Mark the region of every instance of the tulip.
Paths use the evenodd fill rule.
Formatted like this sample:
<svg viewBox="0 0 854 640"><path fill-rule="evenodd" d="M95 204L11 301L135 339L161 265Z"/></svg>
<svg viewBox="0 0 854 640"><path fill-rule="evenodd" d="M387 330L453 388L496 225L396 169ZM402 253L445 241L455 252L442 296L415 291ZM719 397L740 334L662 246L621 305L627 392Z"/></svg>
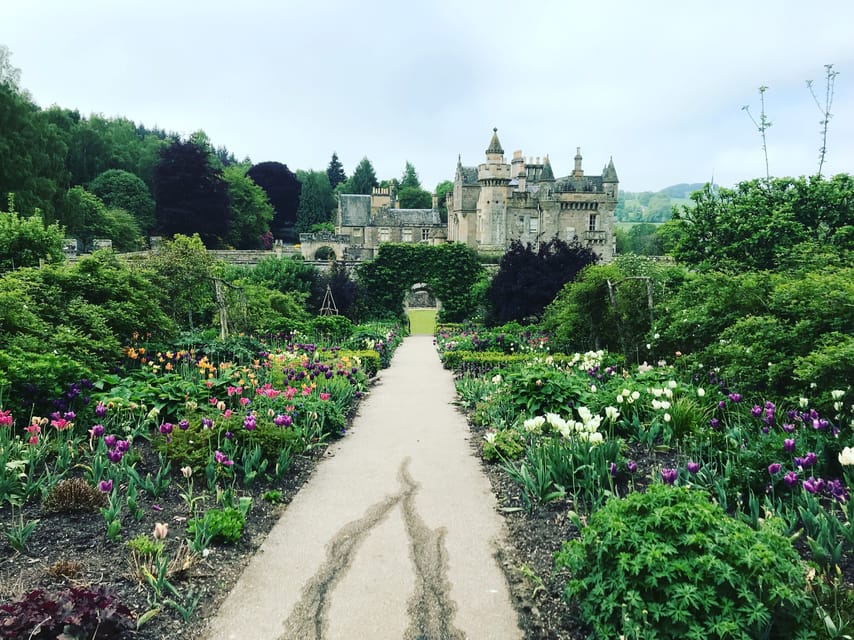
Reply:
<svg viewBox="0 0 854 640"><path fill-rule="evenodd" d="M155 539L160 540L165 539L168 534L168 524L167 523L155 523L154 529L152 534Z"/></svg>

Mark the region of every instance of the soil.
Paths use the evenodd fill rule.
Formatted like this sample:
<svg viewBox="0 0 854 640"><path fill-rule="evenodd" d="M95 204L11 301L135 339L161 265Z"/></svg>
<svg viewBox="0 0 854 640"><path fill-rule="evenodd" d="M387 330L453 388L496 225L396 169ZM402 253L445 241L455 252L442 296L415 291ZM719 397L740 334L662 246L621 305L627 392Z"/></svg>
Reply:
<svg viewBox="0 0 854 640"><path fill-rule="evenodd" d="M138 577L128 561L130 555L124 542L142 533L150 536L157 522L169 524L166 552L177 556L186 535L187 505L179 495L184 483L179 478L155 501L140 493L144 515L138 523L124 513L121 541L112 543L105 537L105 523L99 513L47 514L36 503L23 508L23 520L40 520L27 543L27 554L16 554L3 537L0 541L0 603L5 603L33 589L57 590L71 586L108 586L137 617L152 609L150 588ZM561 597L568 576L554 570L554 556L564 541L576 537L578 532L568 516L573 504L563 499L530 512L524 509L519 489L496 464L483 463L483 469L490 481L508 531L508 542L498 556L508 580L526 640L582 640L591 631L580 621L575 607ZM254 498L242 537L236 544L213 544L209 554L175 570L169 579L182 595L190 593L199 598L197 606L186 622L174 608L164 606L136 631L128 632L127 637L147 640L200 638L207 621L212 617L284 509L310 477L326 453L320 448L297 458L283 482L259 481L239 494ZM143 443L134 443L134 450L141 455L140 471L156 463L156 454ZM663 457L644 459L642 450L632 452L641 469L669 462ZM479 456L482 430L471 426L471 445ZM281 502L274 504L262 499L263 493L276 489L282 492ZM854 559L848 560L843 568L844 581L850 584L854 575ZM12 519L7 507L0 511L0 521L7 524Z"/></svg>

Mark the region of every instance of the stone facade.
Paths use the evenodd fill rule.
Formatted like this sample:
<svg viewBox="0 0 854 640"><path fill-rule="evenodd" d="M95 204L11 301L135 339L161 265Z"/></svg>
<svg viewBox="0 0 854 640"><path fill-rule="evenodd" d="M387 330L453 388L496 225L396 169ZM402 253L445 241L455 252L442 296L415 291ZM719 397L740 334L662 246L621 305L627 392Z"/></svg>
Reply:
<svg viewBox="0 0 854 640"><path fill-rule="evenodd" d="M441 221L440 213L436 207L429 209L399 209L394 192L386 188L374 188L372 195L341 194L335 224L336 235L349 237L348 253L358 253L361 259L372 259L376 248L384 242L440 244L447 240L447 225Z"/></svg>
<svg viewBox="0 0 854 640"><path fill-rule="evenodd" d="M619 183L612 159L604 168L601 175L584 175L580 147L575 154L573 172L565 177L555 178L549 158L524 158L521 151L515 151L511 162L505 162L504 153L495 130L486 153L486 161L476 167L466 166L458 159L453 192L448 194L447 203L448 212L447 239L466 243L480 251L503 253L514 239L533 244L556 237L568 242L576 240L594 250L607 263L615 254L614 212L617 202Z"/></svg>

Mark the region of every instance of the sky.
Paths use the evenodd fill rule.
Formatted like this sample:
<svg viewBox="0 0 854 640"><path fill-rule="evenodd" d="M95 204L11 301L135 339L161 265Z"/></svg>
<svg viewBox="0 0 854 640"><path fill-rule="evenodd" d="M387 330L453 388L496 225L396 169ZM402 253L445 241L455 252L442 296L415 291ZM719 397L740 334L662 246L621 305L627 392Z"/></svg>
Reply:
<svg viewBox="0 0 854 640"><path fill-rule="evenodd" d="M557 176L569 175L579 146L586 175L597 175L612 157L624 191L658 190L672 184L714 181L724 187L765 175L765 154L756 124L761 114L759 86L764 86L768 164L771 176L811 175L818 170L825 95L825 65L832 64L836 76L823 175L854 171L854 3L849 0L598 0L486 1L208 0L0 0L0 43L12 50L11 64L21 70L21 85L43 109L55 104L88 115L118 116L184 136L203 129L215 146L225 146L239 159L283 162L292 170L325 170L335 151L349 176L362 158L370 158L379 179L401 178L407 160L414 165L425 189L453 177L458 156L467 167L482 163L495 126L508 161L516 149L526 157L548 156ZM812 79L821 109L811 95L805 81Z"/></svg>

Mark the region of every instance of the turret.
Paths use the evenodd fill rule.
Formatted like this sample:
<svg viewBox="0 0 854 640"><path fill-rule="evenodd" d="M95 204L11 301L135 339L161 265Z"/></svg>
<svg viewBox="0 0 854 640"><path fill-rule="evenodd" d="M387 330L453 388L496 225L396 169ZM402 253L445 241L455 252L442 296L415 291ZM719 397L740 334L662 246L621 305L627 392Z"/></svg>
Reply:
<svg viewBox="0 0 854 640"><path fill-rule="evenodd" d="M603 171L602 177L603 189L610 197L617 198L618 178L612 158L611 157L608 164Z"/></svg>
<svg viewBox="0 0 854 640"><path fill-rule="evenodd" d="M546 155L543 162L543 167L539 179L540 182L555 182L555 177L553 171L550 164L549 156Z"/></svg>
<svg viewBox="0 0 854 640"><path fill-rule="evenodd" d="M574 158L575 165L572 174L573 177L583 177L584 173L582 169L582 157L580 151L580 147L577 147L577 152Z"/></svg>
<svg viewBox="0 0 854 640"><path fill-rule="evenodd" d="M612 157L603 172L602 179L603 183L617 183L619 182L613 161Z"/></svg>

